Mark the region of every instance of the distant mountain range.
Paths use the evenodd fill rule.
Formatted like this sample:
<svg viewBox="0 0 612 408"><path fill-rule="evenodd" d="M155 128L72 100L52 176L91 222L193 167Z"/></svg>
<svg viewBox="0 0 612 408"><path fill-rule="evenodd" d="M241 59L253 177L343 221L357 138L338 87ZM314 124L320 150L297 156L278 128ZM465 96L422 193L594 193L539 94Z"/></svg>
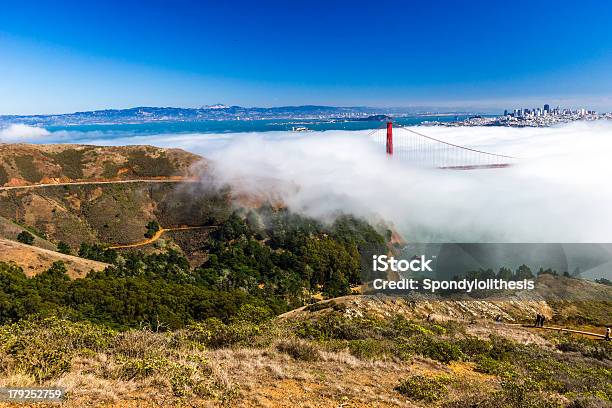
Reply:
<svg viewBox="0 0 612 408"><path fill-rule="evenodd" d="M217 104L198 108L152 107L137 107L126 109L112 109L48 115L8 115L0 116L0 124L7 125L17 123L39 126L54 126L89 124L118 124L141 123L168 121L244 120L277 119L331 119L335 118L350 119L361 119L374 115L390 115L395 116L422 115L436 113L470 114L475 112L461 112L423 107L401 108L347 107L321 106L315 105L271 107L246 107Z"/></svg>

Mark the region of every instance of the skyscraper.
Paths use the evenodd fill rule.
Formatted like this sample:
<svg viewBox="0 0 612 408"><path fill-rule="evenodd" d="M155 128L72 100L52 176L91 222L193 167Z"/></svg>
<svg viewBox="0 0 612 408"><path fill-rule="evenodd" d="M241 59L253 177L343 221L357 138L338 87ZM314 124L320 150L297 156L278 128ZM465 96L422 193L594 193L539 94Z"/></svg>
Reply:
<svg viewBox="0 0 612 408"><path fill-rule="evenodd" d="M544 112L548 113L550 112L550 108L549 104L544 104Z"/></svg>

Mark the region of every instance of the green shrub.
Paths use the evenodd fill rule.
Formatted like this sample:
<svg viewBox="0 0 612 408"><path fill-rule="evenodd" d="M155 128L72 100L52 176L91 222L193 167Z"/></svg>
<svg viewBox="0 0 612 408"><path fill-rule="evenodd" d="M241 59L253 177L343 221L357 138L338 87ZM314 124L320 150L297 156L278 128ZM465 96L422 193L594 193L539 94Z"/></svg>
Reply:
<svg viewBox="0 0 612 408"><path fill-rule="evenodd" d="M161 228L160 224L157 221L153 220L146 224L146 231L144 235L145 238L152 238Z"/></svg>
<svg viewBox="0 0 612 408"><path fill-rule="evenodd" d="M141 358L129 358L121 356L117 356L117 362L120 366L118 377L127 380L129 380L145 378L159 372L166 371L170 363L166 358L159 356L149 356Z"/></svg>
<svg viewBox="0 0 612 408"><path fill-rule="evenodd" d="M22 320L17 323L0 326L0 355L4 354L9 362L4 366L5 370L23 373L33 376L37 382L41 382L56 378L70 368L71 359L75 354L88 350L98 351L107 348L116 332L85 322L76 323L56 318L48 318L41 320Z"/></svg>
<svg viewBox="0 0 612 408"><path fill-rule="evenodd" d="M66 243L62 241L57 244L57 251L61 253L69 255L72 251L71 247Z"/></svg>
<svg viewBox="0 0 612 408"><path fill-rule="evenodd" d="M595 340L579 338L568 337L564 339L556 346L558 350L565 352L578 352L587 357L594 358L598 360L612 360L612 342L604 342Z"/></svg>
<svg viewBox="0 0 612 408"><path fill-rule="evenodd" d="M401 381L399 385L395 387L396 391L414 401L434 402L446 398L448 395L448 390L445 384L446 383L445 379L438 377L432 377L420 375L417 375Z"/></svg>
<svg viewBox="0 0 612 408"><path fill-rule="evenodd" d="M431 337L421 336L409 340L407 346L416 353L421 355L447 364L453 361L460 361L465 359L466 357L461 350L458 345L443 339L436 339Z"/></svg>
<svg viewBox="0 0 612 408"><path fill-rule="evenodd" d="M312 304L305 307L304 310L310 312L315 312L334 307L337 303L333 300L329 300L331 301L323 301Z"/></svg>
<svg viewBox="0 0 612 408"><path fill-rule="evenodd" d="M400 316L392 320L390 324L390 328L394 331L393 335L398 336L403 336L408 337L416 335L432 335L435 333L427 328L423 326L410 321Z"/></svg>
<svg viewBox="0 0 612 408"><path fill-rule="evenodd" d="M348 342L348 347L351 354L361 359L365 359L372 360L380 358L385 355L385 351L390 349L390 344L382 340L370 339L365 339L363 340L352 340Z"/></svg>
<svg viewBox="0 0 612 408"><path fill-rule="evenodd" d="M200 343L208 347L215 348L228 347L237 344L249 344L253 338L261 332L259 326L243 321L239 321L228 324L223 323L219 318L209 318L202 322L193 323L186 327L184 334L187 339L193 341Z"/></svg>
<svg viewBox="0 0 612 408"><path fill-rule="evenodd" d="M103 177L108 179L115 178L118 174L118 172L120 168L120 166L110 161L106 161L108 162L104 162L104 169L102 173Z"/></svg>
<svg viewBox="0 0 612 408"><path fill-rule="evenodd" d="M516 377L516 373L512 365L508 362L495 360L485 355L480 355L476 357L476 364L475 371L487 374L497 375L503 378L509 378Z"/></svg>
<svg viewBox="0 0 612 408"><path fill-rule="evenodd" d="M492 347L490 342L483 340L473 336L469 336L459 340L456 343L463 353L471 357L487 353L491 350Z"/></svg>
<svg viewBox="0 0 612 408"><path fill-rule="evenodd" d="M545 394L541 393L539 387L534 383L528 379L523 381L509 380L502 381L502 389L494 395L494 400L498 402L498 406L517 408L561 408L562 404L549 399Z"/></svg>
<svg viewBox="0 0 612 408"><path fill-rule="evenodd" d="M17 241L23 243L23 244L32 245L34 242L34 236L26 230L22 230L17 236Z"/></svg>
<svg viewBox="0 0 612 408"><path fill-rule="evenodd" d="M322 341L331 339L350 340L355 340L371 338L384 338L384 335L386 323L382 320L369 317L358 317L348 318L343 315L329 313L315 319L298 322L293 330L298 336L303 338Z"/></svg>

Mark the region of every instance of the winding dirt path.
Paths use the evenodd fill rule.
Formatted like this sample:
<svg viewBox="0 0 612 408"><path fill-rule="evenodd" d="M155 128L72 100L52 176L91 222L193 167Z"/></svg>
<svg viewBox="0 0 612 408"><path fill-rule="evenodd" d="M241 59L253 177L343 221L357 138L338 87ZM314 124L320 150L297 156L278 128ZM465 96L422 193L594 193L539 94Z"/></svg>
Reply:
<svg viewBox="0 0 612 408"><path fill-rule="evenodd" d="M54 183L38 184L19 186L6 186L0 187L0 191L41 188L63 186L94 185L117 184L140 183L194 183L199 181L196 179L179 178L181 179L135 179L125 180L103 181L79 181L60 183Z"/></svg>
<svg viewBox="0 0 612 408"><path fill-rule="evenodd" d="M133 248L147 245L151 244L155 242L166 232L185 230L206 229L211 229L216 228L213 226L188 226L184 227L166 228L161 228L150 238L134 243L130 244L118 245L107 247L110 249L120 249Z"/></svg>

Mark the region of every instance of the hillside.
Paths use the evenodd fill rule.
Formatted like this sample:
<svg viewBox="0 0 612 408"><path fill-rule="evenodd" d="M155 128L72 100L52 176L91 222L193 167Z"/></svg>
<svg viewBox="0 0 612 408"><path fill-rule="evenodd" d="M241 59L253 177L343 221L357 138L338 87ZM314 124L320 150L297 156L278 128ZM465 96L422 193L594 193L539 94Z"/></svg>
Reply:
<svg viewBox="0 0 612 408"><path fill-rule="evenodd" d="M331 310L343 310L348 316L361 316L370 315L385 319L400 315L408 319L446 321L452 320L468 322L475 320L485 320L492 321L498 316L507 323L530 322L538 312L552 319L562 322L580 317L583 323L594 323L600 326L605 326L611 323L610 316L612 309L612 287L581 279L560 277L544 274L537 278L535 292L525 291L500 299L458 301L419 294L407 297L402 297L383 295L354 295L341 297L314 305L302 307L283 314L280 318L290 320L300 320L314 318Z"/></svg>
<svg viewBox="0 0 612 408"><path fill-rule="evenodd" d="M201 160L199 156L177 149L165 149L149 146L104 147L81 145L68 145L0 144L0 186L14 186L66 182L81 180L125 180L137 178L164 178L178 176L184 176L192 165Z"/></svg>
<svg viewBox="0 0 612 408"><path fill-rule="evenodd" d="M128 244L142 240L146 223L155 220L166 226L202 225L215 219L215 208L227 206L223 200L216 204L216 198L196 185L183 185L180 179L189 175L195 164L203 162L201 157L178 149L164 149L148 146L105 147L73 145L0 144L0 238L14 240L23 229L28 229L35 237L34 245L46 249L54 250L58 242L66 242L76 253L81 243ZM10 188L29 185L41 186L36 188Z"/></svg>
<svg viewBox="0 0 612 408"><path fill-rule="evenodd" d="M91 271L101 271L109 265L105 263L81 258L76 256L66 255L50 250L40 248L0 238L0 262L12 262L17 264L23 269L26 276L32 276L37 275L49 269L55 261L59 261L63 262L67 270L67 275L72 278L79 278L85 276Z"/></svg>
<svg viewBox="0 0 612 408"><path fill-rule="evenodd" d="M35 244L53 249L60 240L68 243L74 252L84 243L83 255L110 263L89 261L0 239L0 333L0 386L41 386L67 389L66 407L98 406L381 407L520 407L524 408L601 407L612 401L610 343L582 336L522 326L533 321L534 313L546 314L549 323L601 333L611 314L609 302L565 302L566 295L609 299L612 288L571 278L541 275L537 294L500 300L447 301L422 297L406 299L383 296L345 296L360 283L361 255L366 250L385 251L399 238L358 218L345 214L329 224L256 199L238 195L235 201L247 203L247 209L235 206L229 191L212 191L197 183L133 183L62 185L0 191L0 232L13 238L25 227L36 236ZM207 228L170 230L144 252L130 249L111 250L97 244L127 244L143 241L148 221L157 221L161 228L196 226ZM58 264L45 271L55 260L63 260L66 271ZM310 304L321 295L333 299Z"/></svg>

